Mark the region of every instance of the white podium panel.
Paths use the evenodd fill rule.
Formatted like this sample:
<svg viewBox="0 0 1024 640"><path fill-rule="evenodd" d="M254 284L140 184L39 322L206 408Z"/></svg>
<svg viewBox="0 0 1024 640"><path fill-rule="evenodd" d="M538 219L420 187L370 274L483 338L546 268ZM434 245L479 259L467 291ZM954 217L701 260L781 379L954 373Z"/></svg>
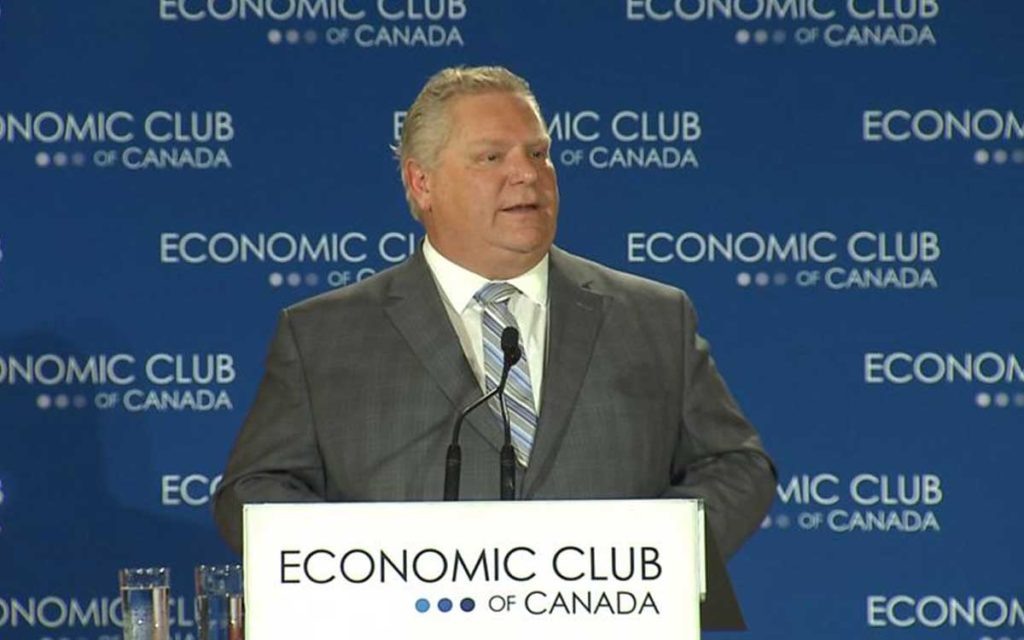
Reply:
<svg viewBox="0 0 1024 640"><path fill-rule="evenodd" d="M282 640L353 637L360 632L386 638L501 639L505 638L684 639L699 638L699 605L703 581L703 513L697 500L632 500L628 501L562 501L247 505L244 513L246 628L247 640Z"/></svg>

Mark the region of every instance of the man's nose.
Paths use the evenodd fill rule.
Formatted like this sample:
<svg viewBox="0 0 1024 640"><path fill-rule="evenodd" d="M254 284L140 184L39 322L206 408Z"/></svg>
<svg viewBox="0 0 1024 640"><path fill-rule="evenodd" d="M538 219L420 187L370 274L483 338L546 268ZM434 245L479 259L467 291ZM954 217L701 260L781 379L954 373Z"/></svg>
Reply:
<svg viewBox="0 0 1024 640"><path fill-rule="evenodd" d="M528 151L515 151L510 156L510 181L515 184L520 184L524 183L528 184L536 181L538 176L537 169Z"/></svg>

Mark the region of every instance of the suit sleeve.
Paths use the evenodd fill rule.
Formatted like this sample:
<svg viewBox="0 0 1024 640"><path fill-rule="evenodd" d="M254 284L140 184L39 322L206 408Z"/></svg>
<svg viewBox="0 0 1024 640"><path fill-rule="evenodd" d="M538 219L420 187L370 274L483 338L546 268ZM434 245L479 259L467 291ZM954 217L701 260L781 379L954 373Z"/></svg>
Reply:
<svg viewBox="0 0 1024 640"><path fill-rule="evenodd" d="M775 468L765 451L757 433L741 412L710 356L708 343L698 335L696 314L688 299L683 298L682 408L679 439L672 465L672 484L665 497L701 498L706 502L709 524L724 560L730 558L760 525L773 499L777 480Z"/></svg>
<svg viewBox="0 0 1024 640"><path fill-rule="evenodd" d="M281 315L266 361L266 370L253 405L231 452L223 479L214 497L214 514L220 532L231 547L240 553L242 548L242 508L245 503L298 502L322 501L325 496L324 469L315 434L315 428L305 372L289 314L286 310Z"/></svg>

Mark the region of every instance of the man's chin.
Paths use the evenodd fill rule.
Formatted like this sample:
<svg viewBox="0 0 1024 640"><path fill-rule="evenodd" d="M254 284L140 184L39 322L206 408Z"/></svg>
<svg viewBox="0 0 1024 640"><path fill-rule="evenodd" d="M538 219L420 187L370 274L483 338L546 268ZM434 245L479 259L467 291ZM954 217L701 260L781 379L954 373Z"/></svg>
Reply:
<svg viewBox="0 0 1024 640"><path fill-rule="evenodd" d="M520 255L525 257L530 256L542 256L547 253L553 241L552 237L547 234L521 234L521 237L509 238L504 238L502 242L497 245L502 249L512 254Z"/></svg>
<svg viewBox="0 0 1024 640"><path fill-rule="evenodd" d="M510 248L517 247L528 252L540 247L551 244L554 236L554 231L549 220L536 217L513 220L511 224L498 225L495 236L499 244L504 244Z"/></svg>

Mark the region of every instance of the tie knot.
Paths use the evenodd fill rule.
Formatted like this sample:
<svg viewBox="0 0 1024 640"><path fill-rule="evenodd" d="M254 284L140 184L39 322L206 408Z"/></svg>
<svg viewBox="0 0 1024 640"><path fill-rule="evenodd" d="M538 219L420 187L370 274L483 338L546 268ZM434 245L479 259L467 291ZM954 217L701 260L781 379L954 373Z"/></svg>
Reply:
<svg viewBox="0 0 1024 640"><path fill-rule="evenodd" d="M519 291L515 286L505 282L489 282L480 289L474 296L481 304L502 304L507 303L509 299Z"/></svg>

